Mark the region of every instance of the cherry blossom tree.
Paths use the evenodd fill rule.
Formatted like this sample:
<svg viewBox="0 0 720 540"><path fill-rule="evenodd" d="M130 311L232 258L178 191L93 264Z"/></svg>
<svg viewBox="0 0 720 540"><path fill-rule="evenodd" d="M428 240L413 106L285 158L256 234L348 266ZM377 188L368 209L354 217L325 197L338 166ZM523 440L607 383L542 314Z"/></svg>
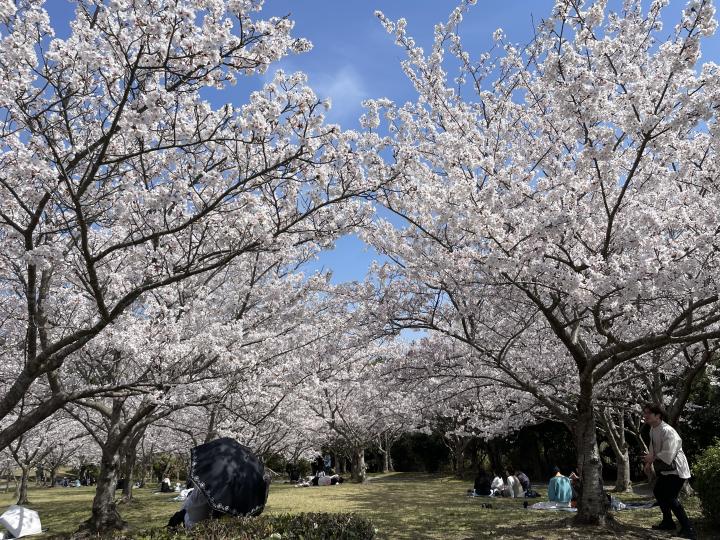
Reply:
<svg viewBox="0 0 720 540"><path fill-rule="evenodd" d="M525 351L503 369L507 381L523 372L547 365L548 375L564 373L564 391L576 398L569 419L575 438L584 486L577 515L580 522L603 523L606 515L596 431L596 401L599 384L622 365L663 347L688 345L719 337L720 306L716 282L718 259L717 119L720 73L714 63L698 64L702 38L715 32L714 6L707 0L691 0L668 40L658 41L665 1L656 0L645 11L640 1L625 1L621 13L607 13L605 2L557 1L552 14L539 25L535 39L525 49L508 43L500 30L495 34L497 58L490 53L474 58L463 47L457 28L472 0L455 9L447 23L436 26L434 44L427 55L406 32L404 19L395 22L378 15L408 55L402 66L420 96L417 101L400 107L385 99L367 102L366 165L371 176L389 181L380 198L384 208L406 220L407 228L398 231L382 219L365 237L390 258L423 290L436 293L438 309L457 309L458 335L473 333L463 309L477 309L489 290L507 302L504 313L520 308L514 324L503 328L489 316L481 321L514 342L531 329ZM452 295L459 290L467 303L454 306ZM448 82L448 69L459 66L459 76ZM383 120L389 136L378 134Z"/></svg>
<svg viewBox="0 0 720 540"><path fill-rule="evenodd" d="M364 482L366 478L365 449L377 446L379 439L394 432L411 428L419 422L413 394L402 387L391 373L395 360L404 350L402 343L378 337L380 332L370 324L362 326L353 321L365 319L365 310L357 303L344 317L336 319L332 339L324 342L307 356L304 368L310 375L298 389L303 413L321 419L322 427L313 434L318 443L339 439L335 446L339 445L344 448L351 463L351 479L356 482ZM351 297L358 293L353 291Z"/></svg>
<svg viewBox="0 0 720 540"><path fill-rule="evenodd" d="M10 453L16 465L20 468L21 476L16 492L17 499L16 504L21 505L31 504L28 498L29 477L32 470L43 464L60 447L77 447L80 442L86 435L73 420L66 415L46 421L25 433L8 447Z"/></svg>
<svg viewBox="0 0 720 540"><path fill-rule="evenodd" d="M62 430L57 438L52 441L52 447L49 453L40 461L40 466L48 471L49 475L47 478L48 487L55 488L58 470L63 466L66 466L79 455L88 456L94 456L92 445L92 441L82 425L76 422L71 423L66 421ZM51 421L55 423L59 421L59 417L66 416L58 413L53 416Z"/></svg>
<svg viewBox="0 0 720 540"><path fill-rule="evenodd" d="M85 386L98 379L126 390L74 401L73 415L85 425L103 451L91 520L86 525L94 531L124 527L114 497L118 474L125 478L124 500L132 499L132 477L138 447L147 430L158 423L186 436L178 452L186 457L191 446L230 434L262 455L283 451L287 444L296 444L297 431L281 417L289 411L283 404L305 375L293 368L293 358L319 339L307 330L314 327L324 305L333 303L318 296L328 276L312 276L306 279L294 270L307 254L306 248L284 250L282 254L259 253L252 257L234 259L224 269L183 281L182 287L169 287L138 300L133 310L121 316L117 324L106 331L103 342L91 342L62 368L83 381Z"/></svg>
<svg viewBox="0 0 720 540"><path fill-rule="evenodd" d="M304 75L279 73L241 106L214 107L199 95L204 88L226 90L241 77L263 74L271 64L289 53L308 50L309 42L291 37L292 22L285 18L258 19L261 0L181 0L170 5L162 0L148 2L76 0L70 38L56 39L41 0L2 2L0 29L2 140L0 160L0 277L2 312L2 396L0 400L0 449L70 401L89 397L87 392L70 392L54 383L54 374L70 356L101 336L146 294L225 267L235 258L307 245L308 251L330 245L337 233L364 220L363 204L355 197L372 192L356 165L351 135L323 123L323 104L306 85ZM21 418L17 414L18 403L44 379L51 392Z"/></svg>
<svg viewBox="0 0 720 540"><path fill-rule="evenodd" d="M546 407L525 388L504 377L502 371L493 367L488 358L482 359L477 350L453 336L427 326L431 333L414 341L408 351L395 366L397 381L415 396L416 406L423 418L423 428L441 433L452 455L455 474L460 478L464 478L466 454L472 443L481 440L488 443L496 439L505 437L521 428L552 416ZM406 318L402 324L410 322Z"/></svg>

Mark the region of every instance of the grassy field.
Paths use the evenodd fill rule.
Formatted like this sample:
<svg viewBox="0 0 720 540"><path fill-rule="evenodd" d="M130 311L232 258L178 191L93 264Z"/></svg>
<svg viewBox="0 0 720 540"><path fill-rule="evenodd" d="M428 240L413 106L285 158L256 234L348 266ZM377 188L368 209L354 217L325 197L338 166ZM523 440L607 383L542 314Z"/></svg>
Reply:
<svg viewBox="0 0 720 540"><path fill-rule="evenodd" d="M376 525L380 539L436 539L440 540L484 538L505 539L521 538L555 540L570 538L585 539L589 538L658 539L672 536L649 530L652 524L659 522L660 514L658 509L620 512L616 514L616 524L610 529L585 528L579 529L570 527L571 513L524 510L521 499L467 498L464 493L471 485L448 477L401 473L376 476L364 485L345 484L327 487L299 488L286 484L277 483L272 485L266 513L330 512L356 512L371 519ZM38 511L48 535L68 534L77 529L78 524L89 516L93 488L73 488L34 489L30 491L31 507ZM120 512L134 530L166 525L168 518L181 506L167 494L154 494L152 489L135 490L136 502L120 507ZM686 502L686 507L698 527L700 540L720 539L720 530L714 529L701 517L697 500L693 498ZM13 502L11 494L0 494L0 510ZM620 497L631 500L641 498L637 495ZM493 508L481 508L482 503L491 503Z"/></svg>

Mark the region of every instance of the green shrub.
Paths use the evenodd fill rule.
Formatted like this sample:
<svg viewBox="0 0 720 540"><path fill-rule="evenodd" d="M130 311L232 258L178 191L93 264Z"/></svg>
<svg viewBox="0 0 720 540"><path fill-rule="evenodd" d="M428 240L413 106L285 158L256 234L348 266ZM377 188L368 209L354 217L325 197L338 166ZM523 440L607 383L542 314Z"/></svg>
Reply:
<svg viewBox="0 0 720 540"><path fill-rule="evenodd" d="M200 523L189 531L183 530L153 529L135 533L114 536L115 540L174 540L191 539L214 540L331 540L363 540L375 538L374 527L370 521L355 514L303 513L301 514L266 515L253 518L227 518Z"/></svg>
<svg viewBox="0 0 720 540"><path fill-rule="evenodd" d="M720 524L720 439L716 439L712 446L705 449L696 461L693 469L694 483L694 487L701 501L703 512L709 519L717 524Z"/></svg>

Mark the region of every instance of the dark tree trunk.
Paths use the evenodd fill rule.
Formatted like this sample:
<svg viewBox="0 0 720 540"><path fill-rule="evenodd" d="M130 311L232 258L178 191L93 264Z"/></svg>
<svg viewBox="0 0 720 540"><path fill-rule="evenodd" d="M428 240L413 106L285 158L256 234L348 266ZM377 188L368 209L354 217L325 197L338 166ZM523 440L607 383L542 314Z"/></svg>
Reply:
<svg viewBox="0 0 720 540"><path fill-rule="evenodd" d="M122 447L123 465L123 476L125 480L123 487L123 502L131 502L133 498L134 478L134 473L137 460L137 448L144 435L145 428L141 428L130 436Z"/></svg>
<svg viewBox="0 0 720 540"><path fill-rule="evenodd" d="M499 446L495 440L490 440L488 443L488 454L492 471L493 472L498 474L502 474L504 466L503 465L503 461L502 452Z"/></svg>
<svg viewBox="0 0 720 540"><path fill-rule="evenodd" d="M465 475L465 452L467 445L467 441L463 438L459 437L455 437L453 441L453 447L452 451L453 455L453 465L456 478L463 479Z"/></svg>
<svg viewBox="0 0 720 540"><path fill-rule="evenodd" d="M219 436L217 432L217 422L218 408L221 406L218 402L211 407L208 423L208 427L204 443L208 443L218 438Z"/></svg>
<svg viewBox="0 0 720 540"><path fill-rule="evenodd" d="M366 466L364 456L364 448L357 448L352 450L351 473L351 478L354 483L364 483L366 479Z"/></svg>
<svg viewBox="0 0 720 540"><path fill-rule="evenodd" d="M578 500L578 511L576 519L579 524L605 525L608 508L602 480L602 467L596 434L596 423L593 404L593 389L592 382L581 380L581 390L577 406L578 415L575 427L575 438L578 457L578 471L582 480L582 487Z"/></svg>
<svg viewBox="0 0 720 540"><path fill-rule="evenodd" d="M17 489L17 505L26 505L30 504L27 495L30 471L30 467L21 465L21 477L19 485Z"/></svg>
<svg viewBox="0 0 720 540"><path fill-rule="evenodd" d="M57 473L58 467L54 467L50 469L50 486L48 487L54 488L55 486Z"/></svg>
<svg viewBox="0 0 720 540"><path fill-rule="evenodd" d="M99 475L97 479L96 491L92 506L92 517L82 525L93 532L102 532L126 528L127 524L121 517L117 509L115 501L115 492L118 479L117 474L119 467L119 455L116 449L103 449L103 455Z"/></svg>
<svg viewBox="0 0 720 540"><path fill-rule="evenodd" d="M382 451L381 449L382 459L382 473L388 473L390 468L388 452L386 451Z"/></svg>
<svg viewBox="0 0 720 540"><path fill-rule="evenodd" d="M95 496L93 501L91 518L83 523L79 529L96 533L103 533L126 528L127 524L121 517L117 509L115 498L121 454L132 439L130 431L122 428L122 412L124 400L120 399L113 399L112 410L108 416L109 424L105 441L102 445L102 456L100 470L97 480Z"/></svg>
<svg viewBox="0 0 720 540"><path fill-rule="evenodd" d="M169 477L169 474L171 470L172 463L172 459L168 456L168 460L159 479L160 483L165 477Z"/></svg>
<svg viewBox="0 0 720 540"><path fill-rule="evenodd" d="M134 451L126 454L124 463L123 472L124 483L123 488L123 502L131 502L133 498L134 477L135 455Z"/></svg>

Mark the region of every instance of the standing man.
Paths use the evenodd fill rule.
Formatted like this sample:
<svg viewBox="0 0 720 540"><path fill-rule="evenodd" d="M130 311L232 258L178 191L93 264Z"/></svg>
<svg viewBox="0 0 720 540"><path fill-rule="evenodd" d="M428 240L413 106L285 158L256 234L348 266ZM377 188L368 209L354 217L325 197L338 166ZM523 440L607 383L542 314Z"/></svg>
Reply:
<svg viewBox="0 0 720 540"><path fill-rule="evenodd" d="M659 404L647 403L643 407L643 419L650 427L650 442L649 451L644 457L645 471L648 476L656 475L656 483L653 491L662 512L663 518L660 524L652 528L675 531L676 527L671 514L674 513L681 525L680 535L689 539L696 539L696 533L682 505L677 498L686 480L691 476L687 459L682 449L682 441L677 432L668 424L664 421L665 411Z"/></svg>

